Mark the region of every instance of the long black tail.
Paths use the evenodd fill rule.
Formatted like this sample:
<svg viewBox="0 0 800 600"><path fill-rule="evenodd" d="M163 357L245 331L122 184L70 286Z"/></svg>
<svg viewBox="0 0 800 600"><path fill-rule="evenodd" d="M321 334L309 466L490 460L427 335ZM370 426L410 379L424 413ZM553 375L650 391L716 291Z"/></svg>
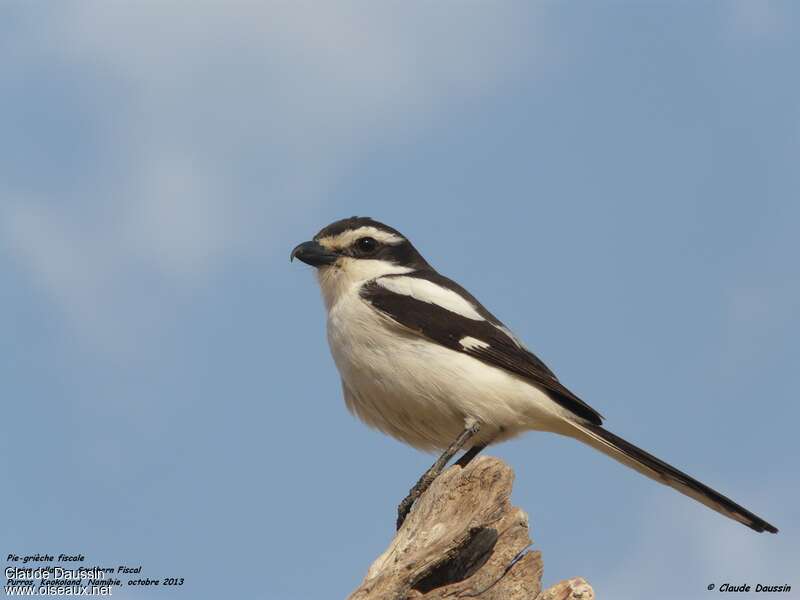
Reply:
<svg viewBox="0 0 800 600"><path fill-rule="evenodd" d="M679 470L600 426L569 421L570 425L575 429L568 434L652 479L669 486L685 495L698 501L721 514L740 522L758 532L778 533L778 529L764 520L728 498Z"/></svg>

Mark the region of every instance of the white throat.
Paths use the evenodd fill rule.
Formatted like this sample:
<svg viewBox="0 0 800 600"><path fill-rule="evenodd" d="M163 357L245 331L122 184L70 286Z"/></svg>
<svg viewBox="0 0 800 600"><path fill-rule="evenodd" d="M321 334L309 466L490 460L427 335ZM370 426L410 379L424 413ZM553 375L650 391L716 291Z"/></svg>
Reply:
<svg viewBox="0 0 800 600"><path fill-rule="evenodd" d="M332 265L319 268L317 272L317 277L326 307L328 311L343 297L368 281L387 275L411 273L414 269L382 260L368 259L357 259L349 257L341 257Z"/></svg>

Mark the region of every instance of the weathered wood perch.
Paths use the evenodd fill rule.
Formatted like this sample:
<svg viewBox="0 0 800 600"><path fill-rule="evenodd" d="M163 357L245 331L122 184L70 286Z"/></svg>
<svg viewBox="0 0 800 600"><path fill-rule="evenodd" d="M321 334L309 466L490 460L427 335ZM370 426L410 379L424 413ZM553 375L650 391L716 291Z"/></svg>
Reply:
<svg viewBox="0 0 800 600"><path fill-rule="evenodd" d="M384 600L477 598L483 600L594 600L594 591L581 577L564 581L541 591L542 560L540 552L529 550L531 543L526 512L509 504L514 475L512 469L498 458L478 457L465 467L453 466L447 469L418 501L387 549L372 565L360 587L351 594L350 600Z"/></svg>

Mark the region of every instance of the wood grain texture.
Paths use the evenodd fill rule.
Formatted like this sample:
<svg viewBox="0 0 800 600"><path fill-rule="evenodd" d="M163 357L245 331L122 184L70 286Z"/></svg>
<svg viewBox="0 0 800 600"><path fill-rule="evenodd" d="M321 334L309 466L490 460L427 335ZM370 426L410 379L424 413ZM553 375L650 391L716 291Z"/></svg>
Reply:
<svg viewBox="0 0 800 600"><path fill-rule="evenodd" d="M351 600L384 600L477 598L483 600L594 600L594 594L590 586L580 578L562 582L543 592L541 588L542 561L540 552L531 550L527 514L509 503L514 474L507 464L493 457L478 457L464 468L456 465L445 470L418 501L385 552L374 561L361 585L350 596Z"/></svg>

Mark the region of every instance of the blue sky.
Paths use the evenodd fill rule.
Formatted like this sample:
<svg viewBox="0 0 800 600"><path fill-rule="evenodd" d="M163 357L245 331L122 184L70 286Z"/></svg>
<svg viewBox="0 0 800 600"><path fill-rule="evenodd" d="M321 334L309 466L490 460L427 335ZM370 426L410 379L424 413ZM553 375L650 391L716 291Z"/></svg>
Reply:
<svg viewBox="0 0 800 600"><path fill-rule="evenodd" d="M800 255L800 99L798 10L792 2L743 1L712 3L233 3L4 3L0 9L0 259L2 269L0 367L4 400L0 440L4 478L2 539L7 553L83 552L93 564L143 564L143 575L185 577L183 590L123 591L122 597L262 598L279 600L344 597L391 538L395 505L432 458L369 430L347 414L325 341L323 307L309 268L288 262L288 251L332 220L356 214L373 216L402 230L439 270L461 282L523 338L573 390L605 415L608 427L710 484L779 526L779 536L757 535L569 440L534 433L490 450L517 471L513 501L529 513L535 545L544 552L546 584L581 574L604 598L707 599L707 583L788 583L800 590L798 442Z"/></svg>

